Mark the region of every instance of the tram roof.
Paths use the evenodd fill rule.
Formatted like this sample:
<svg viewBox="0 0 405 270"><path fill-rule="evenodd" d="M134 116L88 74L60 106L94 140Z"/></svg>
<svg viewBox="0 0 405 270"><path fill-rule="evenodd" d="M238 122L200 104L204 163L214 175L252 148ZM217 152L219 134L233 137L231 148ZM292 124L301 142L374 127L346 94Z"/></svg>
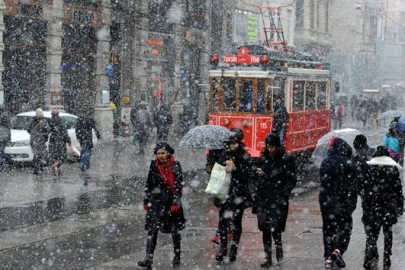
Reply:
<svg viewBox="0 0 405 270"><path fill-rule="evenodd" d="M227 67L227 68L211 70L209 72L210 76L236 77L234 76L242 77L263 78L270 77L273 75L296 75L312 76L310 75L317 76L330 76L330 70L315 69L295 68L287 68L281 71L264 71L259 67L243 67L245 68L237 67Z"/></svg>

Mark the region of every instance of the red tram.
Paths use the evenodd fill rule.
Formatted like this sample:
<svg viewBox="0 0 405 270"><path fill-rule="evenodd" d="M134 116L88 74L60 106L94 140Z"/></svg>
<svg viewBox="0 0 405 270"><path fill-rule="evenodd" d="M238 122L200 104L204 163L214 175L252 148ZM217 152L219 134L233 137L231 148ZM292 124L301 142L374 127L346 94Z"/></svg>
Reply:
<svg viewBox="0 0 405 270"><path fill-rule="evenodd" d="M318 139L330 131L330 97L331 79L330 72L326 64L310 58L300 57L297 52L294 58L281 55L278 51L256 45L248 45L240 48L233 54L222 56L222 62L217 55L211 57L212 67L209 72L209 124L222 126L230 129L234 127L241 128L244 132L244 142L249 148L260 150L264 145L265 136L272 131L273 121L273 107L276 97L281 97L289 115L289 122L285 132L285 145L287 153L298 153L314 149L317 143Z"/></svg>

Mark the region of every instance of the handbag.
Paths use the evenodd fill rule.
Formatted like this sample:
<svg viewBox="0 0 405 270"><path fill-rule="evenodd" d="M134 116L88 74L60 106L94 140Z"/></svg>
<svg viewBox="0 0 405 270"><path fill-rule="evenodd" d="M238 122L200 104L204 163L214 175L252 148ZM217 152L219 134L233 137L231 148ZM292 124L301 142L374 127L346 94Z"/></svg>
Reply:
<svg viewBox="0 0 405 270"><path fill-rule="evenodd" d="M227 167L221 165L217 163L215 163L213 169L212 168L210 179L206 189L205 192L212 195L217 198L221 200L222 204L223 203L227 200L231 181L231 174L227 172L226 172L225 168Z"/></svg>

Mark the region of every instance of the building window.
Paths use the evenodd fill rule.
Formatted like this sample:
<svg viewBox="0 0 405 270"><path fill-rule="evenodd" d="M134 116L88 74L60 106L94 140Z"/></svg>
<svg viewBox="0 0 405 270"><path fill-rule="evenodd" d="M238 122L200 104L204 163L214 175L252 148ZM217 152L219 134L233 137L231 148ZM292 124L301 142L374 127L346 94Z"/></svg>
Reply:
<svg viewBox="0 0 405 270"><path fill-rule="evenodd" d="M296 3L296 27L303 28L304 26L304 0L297 0Z"/></svg>
<svg viewBox="0 0 405 270"><path fill-rule="evenodd" d="M302 111L304 107L304 96L305 82L303 81L294 81L293 84L293 111Z"/></svg>

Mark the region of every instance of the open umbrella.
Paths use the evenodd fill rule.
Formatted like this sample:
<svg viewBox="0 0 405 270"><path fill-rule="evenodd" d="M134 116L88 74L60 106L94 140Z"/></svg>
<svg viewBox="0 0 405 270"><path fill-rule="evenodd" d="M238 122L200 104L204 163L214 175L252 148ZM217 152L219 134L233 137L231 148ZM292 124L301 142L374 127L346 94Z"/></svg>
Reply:
<svg viewBox="0 0 405 270"><path fill-rule="evenodd" d="M400 132L404 132L405 130L405 115L403 116L399 119L399 120L397 124L397 130L402 131Z"/></svg>
<svg viewBox="0 0 405 270"><path fill-rule="evenodd" d="M391 120L396 117L400 117L404 115L405 115L405 113L395 110L391 110L387 111L383 113L379 114L379 117L378 115L377 120L387 119L391 119Z"/></svg>
<svg viewBox="0 0 405 270"><path fill-rule="evenodd" d="M185 149L221 149L224 147L223 143L228 139L231 133L228 129L220 126L210 125L203 125L191 129L186 133L179 143L179 147Z"/></svg>
<svg viewBox="0 0 405 270"><path fill-rule="evenodd" d="M328 133L319 139L316 147L314 151L311 156L311 160L315 166L320 167L320 166L322 162L327 156L330 141L332 137L336 136L344 140L352 147L353 147L353 142L355 137L360 134L364 134L360 131L355 129L350 128L346 128L344 129L334 130Z"/></svg>

